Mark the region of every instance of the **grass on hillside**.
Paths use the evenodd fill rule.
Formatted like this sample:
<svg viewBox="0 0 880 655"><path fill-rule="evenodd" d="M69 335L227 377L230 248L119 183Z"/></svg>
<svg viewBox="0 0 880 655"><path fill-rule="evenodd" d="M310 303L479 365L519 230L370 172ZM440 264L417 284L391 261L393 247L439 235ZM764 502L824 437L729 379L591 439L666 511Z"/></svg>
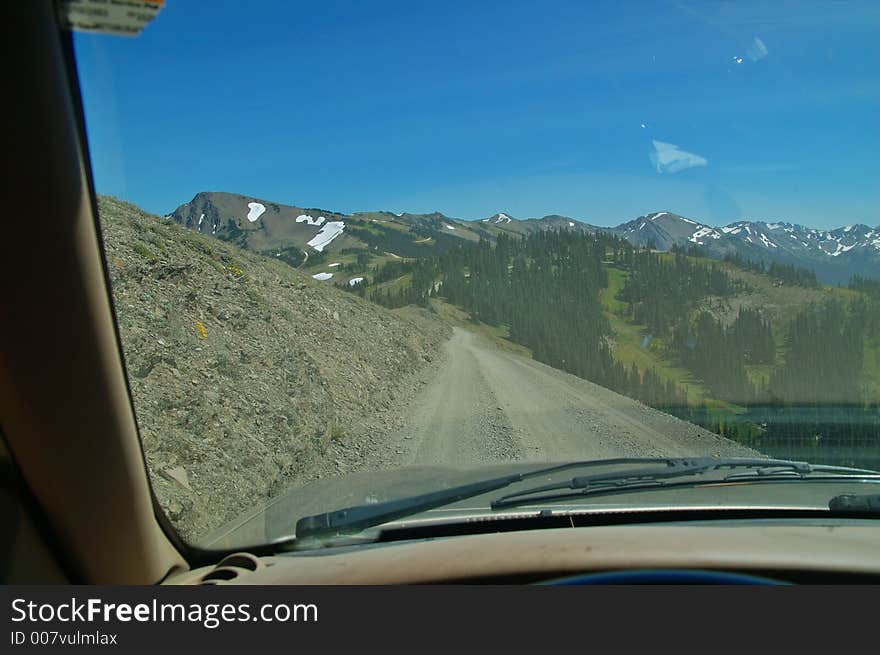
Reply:
<svg viewBox="0 0 880 655"><path fill-rule="evenodd" d="M777 343L781 343L793 316L811 303L819 304L830 298L838 299L848 304L860 294L850 289L826 286L811 288L788 284L781 284L768 276L744 270L728 262L703 259L717 265L733 277L741 280L750 286L752 290L729 299L727 312L720 313L719 318L733 322L741 306L760 310L770 321Z"/></svg>
<svg viewBox="0 0 880 655"><path fill-rule="evenodd" d="M614 357L628 368L634 363L642 372L652 368L664 379L670 379L683 387L687 387L689 401L712 401L711 396L702 384L685 368L676 366L663 357L665 345L662 339L652 339L647 347L642 347L646 333L644 329L627 321L621 314L626 310L626 304L616 299L617 293L623 288L627 275L623 270L608 266L609 286L601 291L600 298L614 334L613 341L613 349Z"/></svg>
<svg viewBox="0 0 880 655"><path fill-rule="evenodd" d="M744 270L728 262L689 257L690 261L714 264L748 285L749 290L729 298L708 298L702 303L702 307L726 322L732 322L741 307L758 309L770 319L778 350L776 365L750 365L745 367L750 379L758 388L769 379L773 369L784 361L783 346L790 322L797 313L812 303L819 304L830 298L838 299L847 304L859 296L858 292L846 288L823 286L812 288L781 284L768 276ZM690 400L705 400L713 404L710 393L690 372L669 362L664 353L666 345L663 339L655 338L646 349L642 347L646 332L643 326L634 325L624 318L626 304L614 298L626 282L627 272L613 266L608 266L609 286L601 292L601 298L614 334L614 356L627 366L633 363L643 370L653 367L662 376L687 387ZM872 340L865 348L865 383L866 395L869 400L880 398L880 340ZM716 406L741 411L737 406L714 400ZM662 253L662 257L672 259L672 253Z"/></svg>
<svg viewBox="0 0 880 655"><path fill-rule="evenodd" d="M367 270L360 270L353 272L349 272L343 269L344 266L355 263L357 259L357 253L347 253L343 254L335 253L329 253L325 260L319 264L313 264L309 261L300 269L305 273L310 275L321 272L330 272L334 273L334 281L346 279L353 277L364 277L371 279L371 273L373 268L377 266L382 267L388 262L400 260L390 255L384 254L372 254ZM328 264L340 262L340 266L330 268Z"/></svg>
<svg viewBox="0 0 880 655"><path fill-rule="evenodd" d="M389 280L378 285L371 286L369 290L375 290L380 289L389 291L395 293L402 291L411 285L412 275L410 272L403 275L403 276Z"/></svg>
<svg viewBox="0 0 880 655"><path fill-rule="evenodd" d="M764 385L769 382L770 377L775 365L765 364L756 364L748 365L745 365L746 373L750 381L756 388L761 389Z"/></svg>

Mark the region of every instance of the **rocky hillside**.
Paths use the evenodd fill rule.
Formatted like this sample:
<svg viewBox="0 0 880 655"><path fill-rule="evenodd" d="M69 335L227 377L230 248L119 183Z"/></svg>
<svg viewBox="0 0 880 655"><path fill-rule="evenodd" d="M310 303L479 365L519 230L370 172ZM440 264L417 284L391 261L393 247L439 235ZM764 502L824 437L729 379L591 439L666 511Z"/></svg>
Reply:
<svg viewBox="0 0 880 655"><path fill-rule="evenodd" d="M182 535L194 540L249 508L259 505L286 486L335 473L340 459L369 462L369 457L344 457L347 451L383 447L376 437L400 423L400 409L418 386L417 380L440 356L449 330L429 317L391 312L318 281L277 260L250 253L110 197L100 197L99 208L126 361L147 460L156 493Z"/></svg>

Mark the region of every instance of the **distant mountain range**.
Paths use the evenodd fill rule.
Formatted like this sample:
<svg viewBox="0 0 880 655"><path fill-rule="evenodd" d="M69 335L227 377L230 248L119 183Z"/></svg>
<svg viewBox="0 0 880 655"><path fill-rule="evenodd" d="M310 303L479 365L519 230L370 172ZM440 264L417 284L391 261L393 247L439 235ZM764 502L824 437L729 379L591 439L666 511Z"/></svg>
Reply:
<svg viewBox="0 0 880 655"><path fill-rule="evenodd" d="M770 223L759 221L739 221L717 229L669 212L659 212L643 216L611 230L637 245L646 246L653 240L657 248L664 250L674 245L696 245L713 257L722 257L728 254L738 254L749 260L790 264L814 270L819 280L830 284L845 283L855 274L870 277L880 277L880 228L863 225L850 225L831 230L821 230L790 223Z"/></svg>
<svg viewBox="0 0 880 655"><path fill-rule="evenodd" d="M229 241L249 250L283 258L293 264L301 262L309 253L366 250L405 257L429 256L455 243L455 239L477 240L482 237L493 239L502 233L525 234L540 230L556 229L592 232L602 231L619 235L635 245L667 250L674 246L699 246L707 255L717 258L737 254L748 260L789 264L814 270L820 281L829 284L846 283L854 274L880 279L880 228L857 224L830 230L819 230L795 224L742 221L717 228L667 211L653 212L613 227L596 226L570 217L551 215L540 218L518 219L504 212L476 221L451 218L439 213L421 214L381 212L358 212L351 214L285 205L242 195L219 192L202 192L167 216L185 227Z"/></svg>

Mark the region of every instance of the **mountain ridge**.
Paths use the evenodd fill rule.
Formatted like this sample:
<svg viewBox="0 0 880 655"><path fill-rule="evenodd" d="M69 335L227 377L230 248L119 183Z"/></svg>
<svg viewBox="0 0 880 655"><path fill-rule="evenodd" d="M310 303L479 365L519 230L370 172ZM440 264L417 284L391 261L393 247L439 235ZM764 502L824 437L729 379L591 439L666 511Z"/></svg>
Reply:
<svg viewBox="0 0 880 655"><path fill-rule="evenodd" d="M648 213L615 226L599 226L571 217L555 214L522 219L503 211L482 219L459 219L437 211L426 213L375 211L358 211L348 214L329 210L287 205L249 196L224 192L201 192L166 216L185 227L229 241L251 250L280 257L297 266L312 251L379 250L382 245L396 244L405 258L431 255L453 243L448 237L476 240L483 238L493 239L503 233L521 235L548 229L574 230L588 232L600 231L620 236L636 246L668 250L674 247L698 247L711 258L737 256L749 261L792 265L813 270L821 281L831 284L846 283L853 275L880 278L880 228L858 223L831 229L810 228L793 222L737 221L718 227L667 210ZM406 240L431 246L414 250L402 242Z"/></svg>

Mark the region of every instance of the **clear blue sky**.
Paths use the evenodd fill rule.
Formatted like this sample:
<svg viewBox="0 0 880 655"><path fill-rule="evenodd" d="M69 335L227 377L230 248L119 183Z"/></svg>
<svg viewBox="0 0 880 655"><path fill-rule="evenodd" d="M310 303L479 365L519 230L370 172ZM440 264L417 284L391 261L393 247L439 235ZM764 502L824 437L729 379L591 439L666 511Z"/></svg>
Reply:
<svg viewBox="0 0 880 655"><path fill-rule="evenodd" d="M98 192L120 196L156 213L168 213L201 190L230 191L289 204L338 210L440 211L458 218L482 218L502 210L520 218L557 213L608 226L654 210L669 210L716 225L740 219L788 220L818 227L880 222L880 2L666 2L640 3L544 2L266 2L167 0L167 6L139 38L76 34L75 41Z"/></svg>

